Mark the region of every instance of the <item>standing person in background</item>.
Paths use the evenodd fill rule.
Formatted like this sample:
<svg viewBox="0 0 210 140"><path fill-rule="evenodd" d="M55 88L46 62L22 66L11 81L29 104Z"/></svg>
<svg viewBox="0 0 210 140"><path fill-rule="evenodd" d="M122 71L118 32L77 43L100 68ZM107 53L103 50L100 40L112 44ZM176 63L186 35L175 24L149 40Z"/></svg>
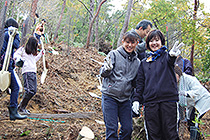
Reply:
<svg viewBox="0 0 210 140"><path fill-rule="evenodd" d="M34 38L35 36L38 40L38 43L41 44L40 39L42 35L45 37L44 32L45 32L45 28L44 25L46 24L46 20L44 19L42 19L41 24L37 25L35 30L34 33Z"/></svg>
<svg viewBox="0 0 210 140"><path fill-rule="evenodd" d="M174 69L174 65L176 58L180 53L179 47L183 46L183 42L178 45L178 42L176 42L168 54L167 49L165 45L165 38L162 32L158 30L152 30L148 35L146 39L146 43L147 49L151 51L150 55L147 59L143 59L139 67L137 76L136 81L136 91L134 94L134 100L132 108L135 113L139 115L139 107L142 102L144 106L145 124L145 128L148 140L179 140L177 128L177 103L179 99L178 94L176 79Z"/></svg>
<svg viewBox="0 0 210 140"><path fill-rule="evenodd" d="M31 112L27 110L26 107L31 98L36 94L37 88L37 81L36 72L37 70L36 63L41 57L44 53L44 50L40 51L40 52L37 56L37 52L38 44L37 39L34 37L30 37L28 41L25 46L19 48L14 54L14 58L16 61L17 63L20 59L24 62L22 68L22 72L24 84L24 88L25 92L23 96L23 98L18 107L19 112L23 114L29 115L30 113Z"/></svg>
<svg viewBox="0 0 210 140"><path fill-rule="evenodd" d="M137 36L131 32L127 32L123 37L122 42L122 46L118 47L117 50L110 51L105 60L104 64L100 70L100 75L104 78L102 88L101 90L102 94L102 108L106 130L106 140L131 140L132 128L132 119L131 106L130 97L135 86L135 80L140 62L136 54L135 49L138 42ZM118 139L118 119L121 125L119 136Z"/></svg>
<svg viewBox="0 0 210 140"><path fill-rule="evenodd" d="M11 74L11 83L9 88L11 89L10 102L9 108L8 106L9 112L10 120L22 119L26 119L28 117L24 115L25 116L20 115L17 111L18 100L19 88L17 81L15 77L13 69L14 69L15 65L15 63L13 59L14 50L19 48L20 38L19 39L19 34L17 34L14 36L14 40L13 42L11 56L9 65L8 70ZM6 21L5 26L5 34L3 46L1 52L0 65L0 69L2 69L3 64L5 56L6 51L7 49L9 38L9 28L18 28L18 23L12 18L10 18Z"/></svg>
<svg viewBox="0 0 210 140"><path fill-rule="evenodd" d="M145 52L146 50L145 41L143 40L148 34L152 27L152 23L148 20L144 19L145 20L140 21L137 25L135 29L131 29L131 32L135 34L136 35L137 35L139 43L138 44L136 47L136 51L138 55L138 58L141 60L145 58L146 56L146 52Z"/></svg>

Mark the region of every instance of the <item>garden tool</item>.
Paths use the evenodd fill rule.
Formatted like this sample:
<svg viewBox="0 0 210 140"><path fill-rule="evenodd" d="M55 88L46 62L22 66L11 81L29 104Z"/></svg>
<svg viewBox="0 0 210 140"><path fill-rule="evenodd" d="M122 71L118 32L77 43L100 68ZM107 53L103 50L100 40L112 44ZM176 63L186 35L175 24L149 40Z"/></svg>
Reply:
<svg viewBox="0 0 210 140"><path fill-rule="evenodd" d="M9 65L10 61L10 59L13 43L14 37L16 34L17 28L13 27L9 27L8 29L9 39L6 52L5 55L4 61L3 63L3 67L1 71L0 72L0 87L1 91L5 91L10 85L11 81L11 74L8 70Z"/></svg>
<svg viewBox="0 0 210 140"><path fill-rule="evenodd" d="M19 88L19 92L22 92L23 91L23 87L20 79L17 73L16 74L16 69L15 71L16 67L13 71L14 71L14 74L18 84Z"/></svg>
<svg viewBox="0 0 210 140"><path fill-rule="evenodd" d="M92 61L97 63L101 65L105 64L103 63L98 61L92 58L90 58Z"/></svg>
<svg viewBox="0 0 210 140"><path fill-rule="evenodd" d="M50 46L47 47L50 48L52 50L52 54L58 55L59 53L56 51Z"/></svg>
<svg viewBox="0 0 210 140"><path fill-rule="evenodd" d="M47 73L48 69L46 67L45 54L44 52L43 57L43 63L44 71L42 72L41 79L41 84L43 84L45 80ZM41 39L40 42L41 40L41 46L43 50L44 48L43 42Z"/></svg>

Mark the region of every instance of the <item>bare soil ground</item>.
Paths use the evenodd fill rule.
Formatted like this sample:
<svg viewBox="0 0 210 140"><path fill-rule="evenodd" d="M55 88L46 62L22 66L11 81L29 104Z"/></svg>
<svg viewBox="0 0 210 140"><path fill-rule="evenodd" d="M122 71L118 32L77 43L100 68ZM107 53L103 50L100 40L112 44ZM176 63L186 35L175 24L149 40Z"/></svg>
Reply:
<svg viewBox="0 0 210 140"><path fill-rule="evenodd" d="M97 63L90 60L92 58L103 63L104 56L98 53L98 51L94 48L84 49L86 48L73 48L67 49L67 46L63 44L58 44L60 45L54 46L59 53L59 55L54 55L50 52L51 50L45 44L46 52L46 57L48 64L48 70L46 79L44 84L40 84L40 78L43 70L42 59L37 62L37 77L38 89L36 95L32 98L27 107L32 113L27 119L23 120L10 121L7 107L9 104L9 100L10 96L6 92L0 93L0 139L23 140L27 140L31 139L36 140L41 140L45 139L54 140L75 140L77 137L79 132L83 126L87 126L94 132L96 140L101 140L105 139L105 125L100 123L103 122L103 117L101 109L101 100L97 98L90 96L89 92L91 92L101 96L101 91L97 88L99 84L98 78L96 77L99 73L100 65ZM206 134L210 134L210 114L209 112L204 116L203 120L205 124L201 126ZM23 93L19 93L18 103L22 98Z"/></svg>

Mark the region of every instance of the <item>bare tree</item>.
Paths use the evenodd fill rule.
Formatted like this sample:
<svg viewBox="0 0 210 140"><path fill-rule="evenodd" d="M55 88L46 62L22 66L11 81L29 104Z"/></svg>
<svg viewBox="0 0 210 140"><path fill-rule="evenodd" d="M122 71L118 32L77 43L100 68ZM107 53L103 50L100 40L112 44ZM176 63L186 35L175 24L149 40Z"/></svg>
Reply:
<svg viewBox="0 0 210 140"><path fill-rule="evenodd" d="M31 9L29 17L25 20L24 25L23 23L22 35L20 43L21 45L25 42L23 42L24 40L25 35L26 37L32 34L33 34L33 29L32 29L34 22L33 22L35 17L35 13L37 8L38 0L32 0Z"/></svg>
<svg viewBox="0 0 210 140"><path fill-rule="evenodd" d="M90 0L90 11L92 14L93 16L94 12L94 0ZM90 42L92 42L93 38L93 33L92 35L93 28L91 29ZM92 16L89 16L89 23L90 25L93 18ZM97 15L97 17L98 17L98 16Z"/></svg>
<svg viewBox="0 0 210 140"><path fill-rule="evenodd" d="M195 41L193 38L192 43L193 43L191 49L191 55L190 59L192 66L192 73L194 76L194 68L193 63L194 65L193 61L194 57L194 49ZM197 21L195 20L197 20L197 13L199 5L199 0L195 0L194 5L194 9L193 20ZM195 21L194 24L194 28L196 28L196 23Z"/></svg>
<svg viewBox="0 0 210 140"><path fill-rule="evenodd" d="M99 20L99 16L98 14L96 18L95 29L95 40L96 48L99 49L99 40L98 37L99 39L98 34L98 26ZM96 6L98 9L98 3L99 3L102 1L100 0L97 1L97 6Z"/></svg>
<svg viewBox="0 0 210 140"><path fill-rule="evenodd" d="M5 5L2 7L0 15L0 20L1 18L0 23L0 53L3 45L4 37L4 24L6 17L7 5L8 1L5 1Z"/></svg>
<svg viewBox="0 0 210 140"><path fill-rule="evenodd" d="M91 22L89 26L88 34L87 38L86 47L87 49L89 47L90 39L92 27L95 20L99 13L101 7L103 3L107 1L108 0L103 0L99 5L96 13Z"/></svg>
<svg viewBox="0 0 210 140"><path fill-rule="evenodd" d="M129 0L128 5L127 12L124 23L123 27L121 31L120 36L117 43L117 48L121 43L121 42L123 35L127 30L130 18L131 11L132 7L133 0Z"/></svg>
<svg viewBox="0 0 210 140"><path fill-rule="evenodd" d="M58 30L59 30L62 18L65 8L66 4L66 0L63 0L63 3L61 12L57 26L57 27L54 34L53 40L56 41L58 34Z"/></svg>

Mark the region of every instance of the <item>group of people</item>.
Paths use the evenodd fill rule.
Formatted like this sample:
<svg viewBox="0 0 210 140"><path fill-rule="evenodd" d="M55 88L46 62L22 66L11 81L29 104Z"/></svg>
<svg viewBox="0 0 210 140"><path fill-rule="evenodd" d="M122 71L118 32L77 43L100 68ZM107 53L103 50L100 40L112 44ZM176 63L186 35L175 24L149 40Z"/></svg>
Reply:
<svg viewBox="0 0 210 140"><path fill-rule="evenodd" d="M28 117L26 116L30 114L30 111L26 109L26 107L31 98L36 94L37 88L37 80L36 76L37 68L36 63L42 56L45 52L43 48L38 54L38 46L40 42L40 36L44 34L44 23L45 25L46 21L44 18L41 23L37 25L37 26L33 34L35 34L25 38L22 36L24 41L23 42L21 46L20 45L20 37L18 33L19 32L16 32L14 38L12 46L10 60L8 70L11 74L11 83L9 87L11 91L10 96L9 113L10 120L22 119L26 119ZM0 70L2 69L8 45L9 38L10 28L14 28L18 29L19 26L17 22L14 18L10 18L5 21L4 37L4 41L3 46L1 50L0 65ZM16 76L15 77L14 68L20 65L16 65L21 61L22 61L22 75L24 83L24 89L25 91L22 99L20 103L18 104L19 87ZM23 28L27 27L24 24ZM26 29L22 30L23 31Z"/></svg>
<svg viewBox="0 0 210 140"><path fill-rule="evenodd" d="M147 20L141 20L135 28L125 33L122 39L122 45L115 50L110 51L106 57L103 65L100 70L100 74L103 78L102 93L102 108L106 130L106 140L115 140L119 139L124 140L130 140L132 132L132 113L139 114L139 106L144 104L145 128L148 140L179 140L178 129L178 111L179 92L181 91L185 93L187 104L188 113L186 116L190 124L195 117L195 109L199 113L198 117L201 118L210 108L210 95L209 93L192 74L192 66L188 60L180 56L180 48L185 44L181 43L175 42L170 52L165 45L165 39L164 35L160 30L154 29L152 31L152 23ZM11 89L9 110L10 120L22 119L26 119L28 114L30 114L26 107L31 98L36 94L37 86L36 72L37 70L36 63L45 52L42 49L38 54L37 50L41 35L44 35L44 25L47 21L43 19L41 23L36 28L34 32L34 36L28 37L26 42L19 48L20 38L18 32L14 37L10 61L8 70L11 74L11 84L9 88ZM5 34L3 46L1 51L0 66L0 70L2 68L9 38L9 28L11 27L18 28L18 24L13 18L9 18L6 22L5 27ZM22 74L24 81L24 88L25 92L20 103L18 104L19 87L14 72L15 64L21 60L23 61ZM121 125L119 135L118 132L118 120ZM21 115L17 112L20 112L26 115ZM146 36L146 41L143 40Z"/></svg>
<svg viewBox="0 0 210 140"><path fill-rule="evenodd" d="M181 53L180 48L185 45L176 41L170 51L168 49L165 45L165 39L164 35L160 30L154 29L152 31L152 23L147 20L141 20L133 30L126 32L122 40L122 45L115 50L110 51L106 57L103 65L100 70L100 74L103 79L103 83L101 91L102 93L102 108L106 130L106 140L130 140L132 133L132 112L139 115L139 108L142 104L144 107L144 118L145 120L144 125L146 132L146 136L148 140L179 140L178 129L179 108L178 103L180 97L178 92L183 91L187 94L183 97L187 100L187 108L190 110L196 109L199 114L199 118L210 109L210 102L207 101L210 99L210 94L199 82L195 77L190 75L192 71L192 67L190 62L180 56ZM191 114L196 114L191 112L186 116L190 123L194 120L189 118ZM120 122L121 126L118 134L118 122ZM142 40L145 36L147 41ZM190 139L195 139L195 137Z"/></svg>

